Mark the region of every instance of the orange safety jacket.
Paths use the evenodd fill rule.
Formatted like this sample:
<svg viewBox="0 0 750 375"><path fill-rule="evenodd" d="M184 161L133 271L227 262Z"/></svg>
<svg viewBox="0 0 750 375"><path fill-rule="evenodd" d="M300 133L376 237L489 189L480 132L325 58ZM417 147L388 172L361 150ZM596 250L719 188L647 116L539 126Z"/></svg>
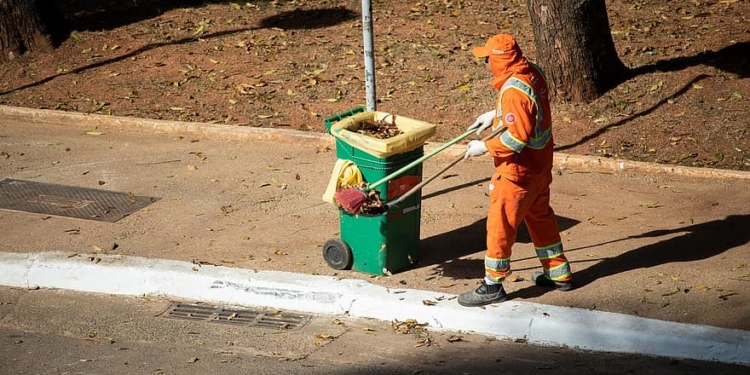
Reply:
<svg viewBox="0 0 750 375"><path fill-rule="evenodd" d="M493 131L500 126L507 126L507 131L485 143L491 156L493 156L496 169L504 178L519 182L528 180L551 172L553 161L553 140L551 128L551 113L546 80L540 68L526 60L529 69L519 69L503 82L496 79L492 84L499 92L496 106L497 116L493 122Z"/></svg>

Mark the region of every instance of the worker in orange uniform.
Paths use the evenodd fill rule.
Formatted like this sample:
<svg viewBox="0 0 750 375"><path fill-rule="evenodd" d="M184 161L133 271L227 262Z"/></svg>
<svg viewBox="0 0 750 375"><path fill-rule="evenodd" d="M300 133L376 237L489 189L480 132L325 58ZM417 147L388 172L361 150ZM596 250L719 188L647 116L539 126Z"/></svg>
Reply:
<svg viewBox="0 0 750 375"><path fill-rule="evenodd" d="M459 295L458 302L464 306L480 306L508 299L501 282L510 274L510 262L512 247L516 240L518 226L524 220L544 271L532 274L532 281L537 285L564 291L571 290L572 275L569 264L564 254L555 214L550 205L550 185L552 180L553 142L551 127L551 114L547 85L541 69L527 60L513 37L507 34L499 34L490 38L485 46L473 48L473 56L486 59L494 78L490 84L499 92L495 110L480 115L468 130L476 129L478 134L491 126L493 130L501 126L508 127L501 135L485 142L476 140L469 142L465 159L489 153L494 159L495 171L489 184L490 202L487 220L487 249L485 257L485 276L479 288Z"/></svg>

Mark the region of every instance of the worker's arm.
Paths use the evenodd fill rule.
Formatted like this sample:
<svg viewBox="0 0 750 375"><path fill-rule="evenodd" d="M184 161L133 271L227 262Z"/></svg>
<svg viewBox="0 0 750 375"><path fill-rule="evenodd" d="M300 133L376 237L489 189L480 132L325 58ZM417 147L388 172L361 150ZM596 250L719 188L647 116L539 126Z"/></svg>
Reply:
<svg viewBox="0 0 750 375"><path fill-rule="evenodd" d="M486 146L492 156L498 158L507 158L521 152L525 147L528 142L536 120L536 106L527 96L514 89L508 89L502 95L501 100L502 116L499 120L498 126L504 126L508 129L499 136L486 142Z"/></svg>

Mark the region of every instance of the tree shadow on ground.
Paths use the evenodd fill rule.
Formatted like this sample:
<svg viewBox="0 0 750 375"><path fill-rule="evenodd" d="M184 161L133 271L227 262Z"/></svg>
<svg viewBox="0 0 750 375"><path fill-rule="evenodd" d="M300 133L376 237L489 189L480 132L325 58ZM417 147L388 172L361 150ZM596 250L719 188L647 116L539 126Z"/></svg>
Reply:
<svg viewBox="0 0 750 375"><path fill-rule="evenodd" d="M595 281L606 277L641 268L648 268L674 262L685 262L708 259L736 247L746 245L750 240L750 215L731 215L724 219L667 230L657 230L604 243L599 245L630 239L659 237L684 232L688 232L683 235L632 250L614 257L603 260L580 271L573 270L575 288L583 287ZM511 293L510 298L534 298L543 294L549 290L533 286Z"/></svg>
<svg viewBox="0 0 750 375"><path fill-rule="evenodd" d="M629 117L613 123L604 126L592 133L583 137L579 140L571 144L558 146L553 149L557 152L573 148L587 143L592 140L609 131L622 126L639 118L647 115L657 110L661 106L671 100L682 95L692 88L694 84L710 76L701 73L700 74L688 82L673 94L663 98L653 106L642 111L634 114Z"/></svg>
<svg viewBox="0 0 750 375"><path fill-rule="evenodd" d="M443 276L459 279L471 279L481 277L483 273L483 259L467 260L459 258L467 255L486 251L486 217L464 227L424 239L420 244L420 261L416 268L434 266ZM558 224L561 231L567 230L581 222L577 220L558 216ZM516 243L532 243L526 227L523 223L518 230Z"/></svg>
<svg viewBox="0 0 750 375"><path fill-rule="evenodd" d="M61 12L72 30L87 31L95 31L110 30L130 24L157 17L173 9L180 9L197 8L214 3L218 3L230 6L229 2L212 0L108 0L104 1L86 0L59 0L57 4ZM287 11L261 21L257 28L305 29L314 29L328 27L358 17L357 13L342 7L333 8ZM252 2L257 6L272 2L269 0ZM244 9L240 8L236 10L240 14ZM245 2L236 2L241 6Z"/></svg>
<svg viewBox="0 0 750 375"><path fill-rule="evenodd" d="M703 52L693 56L663 60L651 65L646 65L635 69L631 69L626 79L649 73L679 71L695 65L709 65L726 72L734 73L740 78L750 77L750 42L741 42L721 49L717 51L711 51ZM710 76L705 74L699 74L674 93L665 97L653 106L619 121L605 126L571 144L556 147L554 151L563 151L584 144L608 131L621 126L653 112L666 103L684 94L694 86L692 85Z"/></svg>
<svg viewBox="0 0 750 375"><path fill-rule="evenodd" d="M642 66L631 70L631 76L635 76L657 72L667 72L683 70L689 67L699 65L707 65L712 66L722 71L735 74L740 78L746 78L750 77L750 42L741 42L723 48L717 51L710 51L702 52L693 56L683 57L659 61L654 64Z"/></svg>
<svg viewBox="0 0 750 375"><path fill-rule="evenodd" d="M240 28L205 34L198 36L192 36L179 39L149 44L119 56L72 69L63 73L53 75L29 84L1 92L0 96L44 84L64 75L77 74L90 70L98 68L139 55L145 52L166 46L197 43L201 40L209 40L259 29L276 27L287 29L320 28L333 26L353 17L357 14L345 8L333 8L329 9L301 10L286 12L263 19L260 23L261 26L252 28Z"/></svg>

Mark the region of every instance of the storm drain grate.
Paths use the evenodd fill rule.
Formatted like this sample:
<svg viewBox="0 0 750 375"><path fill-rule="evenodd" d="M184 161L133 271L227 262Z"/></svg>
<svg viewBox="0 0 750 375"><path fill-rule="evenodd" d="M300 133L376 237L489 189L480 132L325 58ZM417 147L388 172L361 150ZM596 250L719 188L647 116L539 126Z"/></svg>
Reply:
<svg viewBox="0 0 750 375"><path fill-rule="evenodd" d="M169 318L198 321L203 321L228 325L257 327L281 330L293 330L302 327L311 319L310 315L296 313L277 311L267 311L218 307L201 304L173 303L162 315Z"/></svg>
<svg viewBox="0 0 750 375"><path fill-rule="evenodd" d="M92 220L114 222L158 200L158 198L139 196L131 194L45 183L10 179L0 180L0 209L19 211L60 216Z"/></svg>

